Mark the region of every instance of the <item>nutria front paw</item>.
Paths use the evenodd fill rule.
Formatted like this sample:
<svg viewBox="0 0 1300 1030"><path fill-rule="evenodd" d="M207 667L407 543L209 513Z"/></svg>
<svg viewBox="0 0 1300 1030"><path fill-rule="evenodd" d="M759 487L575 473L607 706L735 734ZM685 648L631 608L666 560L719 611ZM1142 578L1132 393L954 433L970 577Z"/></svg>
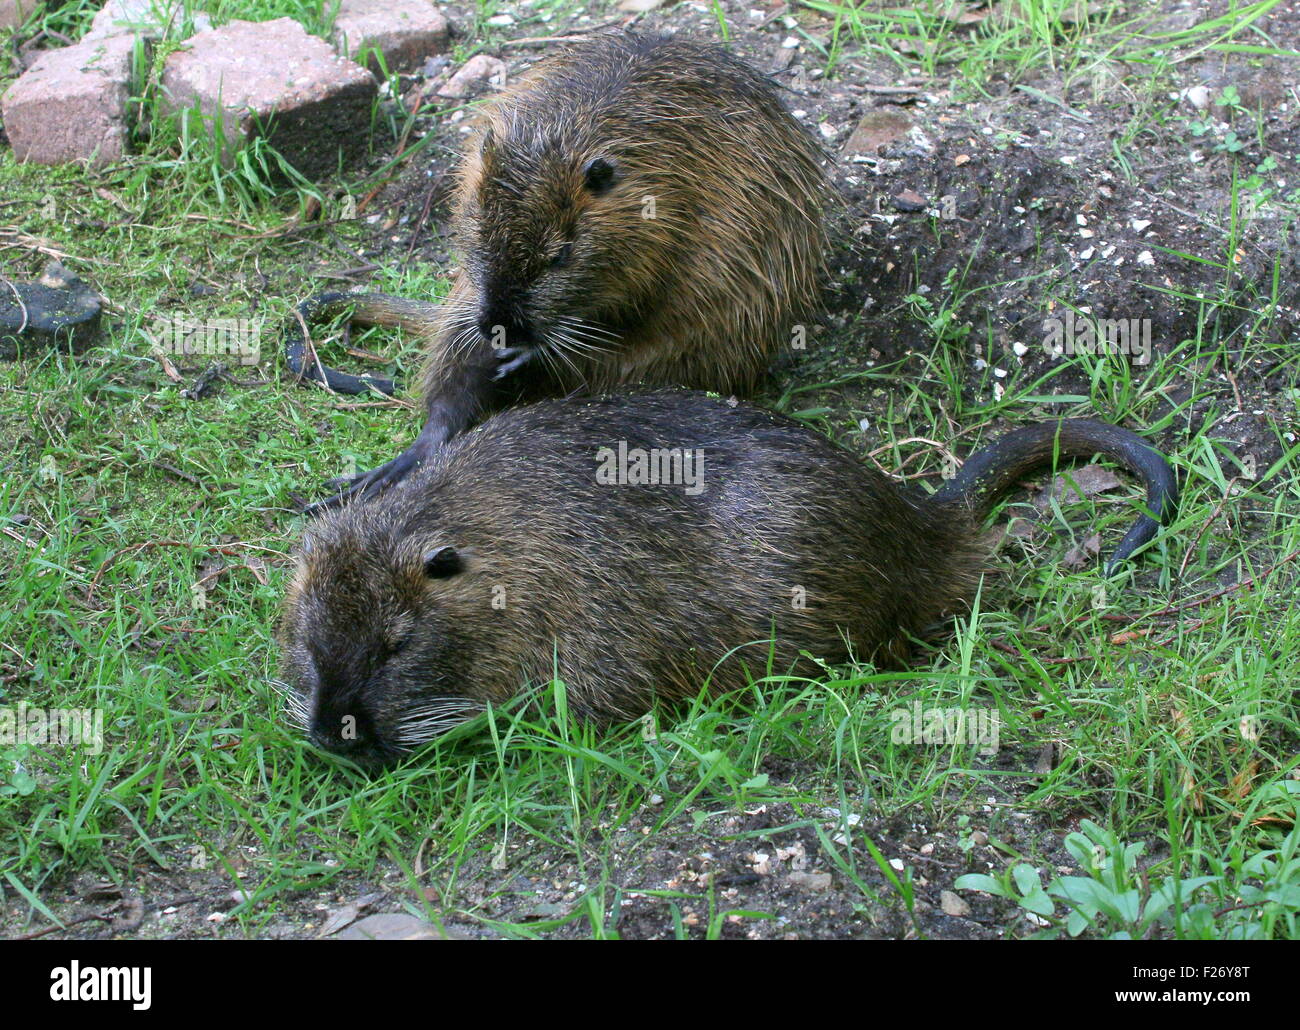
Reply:
<svg viewBox="0 0 1300 1030"><path fill-rule="evenodd" d="M497 362L497 367L493 375L493 380L501 380L525 365L532 360L536 352L532 347L502 347L494 349L494 355Z"/></svg>

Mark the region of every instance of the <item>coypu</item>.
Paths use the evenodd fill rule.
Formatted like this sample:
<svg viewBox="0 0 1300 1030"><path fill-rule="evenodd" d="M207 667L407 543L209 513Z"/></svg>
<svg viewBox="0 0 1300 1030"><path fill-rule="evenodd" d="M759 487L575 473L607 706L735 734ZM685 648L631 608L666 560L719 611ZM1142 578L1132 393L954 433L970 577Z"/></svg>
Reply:
<svg viewBox="0 0 1300 1030"><path fill-rule="evenodd" d="M463 261L441 306L372 293L330 293L310 299L299 309L306 322L351 306L354 322L404 327L426 341L427 358L421 377L427 420L417 439L397 458L354 479L342 495L371 494L399 480L443 442L495 410L528 400L644 384L749 394L779 347L793 341L816 306L826 247L823 214L829 194L817 144L783 107L773 83L718 45L623 31L591 37L548 58L487 108L459 169L452 234ZM368 382L305 362L302 336L290 334L289 365L297 373L354 393ZM388 381L368 380L389 393Z"/></svg>
<svg viewBox="0 0 1300 1030"><path fill-rule="evenodd" d="M634 718L657 698L674 699L744 686L746 675L799 668L801 652L836 663L855 656L897 666L907 657L907 643L969 604L989 555L978 528L998 496L1028 471L1064 458L1104 453L1143 477L1150 513L1164 518L1177 500L1177 485L1168 463L1131 431L1082 419L1019 428L970 458L956 477L927 497L911 494L818 433L782 416L700 393L656 392L542 402L505 411L451 441L403 485L369 501L352 500L308 525L278 631L291 708L319 745L370 766L391 761L458 722L556 675L567 684L569 708L591 719ZM674 447L681 485L642 486L640 473L620 488L610 469ZM1156 521L1144 515L1116 550L1116 562L1155 535Z"/></svg>

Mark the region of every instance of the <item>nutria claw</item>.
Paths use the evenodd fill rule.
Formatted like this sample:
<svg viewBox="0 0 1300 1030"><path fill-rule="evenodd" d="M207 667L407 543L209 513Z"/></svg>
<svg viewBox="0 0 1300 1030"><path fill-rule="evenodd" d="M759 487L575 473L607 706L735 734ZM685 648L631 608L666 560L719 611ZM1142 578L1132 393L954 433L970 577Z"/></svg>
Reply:
<svg viewBox="0 0 1300 1030"><path fill-rule="evenodd" d="M414 445L393 459L376 468L352 477L336 477L325 484L328 489L342 488L334 495L306 506L302 511L306 516L314 518L350 500L367 500L400 482L420 464L421 456Z"/></svg>
<svg viewBox="0 0 1300 1030"><path fill-rule="evenodd" d="M500 363L493 376L494 381L503 379L532 360L535 354L534 349L527 347L503 347L497 349L495 353L496 358Z"/></svg>

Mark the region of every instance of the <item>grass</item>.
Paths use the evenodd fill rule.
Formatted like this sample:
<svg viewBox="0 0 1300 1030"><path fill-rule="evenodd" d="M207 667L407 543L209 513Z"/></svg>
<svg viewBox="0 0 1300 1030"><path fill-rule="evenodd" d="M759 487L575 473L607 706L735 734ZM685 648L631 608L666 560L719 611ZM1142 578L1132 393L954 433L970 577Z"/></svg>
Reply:
<svg viewBox="0 0 1300 1030"><path fill-rule="evenodd" d="M978 826L1003 861L984 888L1007 899L1011 933L1066 933L1071 915L1097 934L1294 937L1300 904L1296 682L1300 621L1293 599L1300 507L1295 478L1296 358L1265 331L1289 284L1244 296L1232 278L1235 231L1225 237L1222 297L1206 299L1205 331L1128 374L1086 355L1066 365L1089 385L1063 395L1052 373L968 385L970 333L955 315L980 289L955 275L944 294L914 297L913 313L934 339L919 376L877 366L846 373L862 392L888 398L872 415L882 466L916 472L916 436L975 445L992 417L1101 411L1157 431L1182 426L1189 442L1173 454L1185 493L1175 521L1141 562L1111 581L1053 563L1085 526L1119 528L1132 509L1089 499L1053 514L1058 534L1038 560L1002 561L974 612L905 676L852 665L807 682L772 673L740 696L656 712L635 724L598 730L574 721L557 682L531 707L491 712L398 769L372 778L321 760L278 717L272 630L298 522L287 502L330 476L385 459L414 432L407 409L337 399L281 378L275 330L309 286L373 253L373 224L331 219L374 181L284 182L266 151L225 166L203 133L178 139L152 108L157 62L142 71L148 137L139 156L99 173L21 166L0 151L0 271L28 279L51 253L62 253L112 301L102 345L76 361L51 353L0 366L0 704L104 709L103 752L0 743L0 886L16 932L68 919L67 883L83 871L121 883L151 871L216 870L247 897L230 912L226 931L255 935L296 916L301 895L380 877L419 915L476 922L510 936L617 935L637 863L661 851L758 840L727 820L768 805L816 837L815 863L848 884L858 915L887 905L916 920L917 870L893 866L889 819L922 819L947 828L968 852ZM961 91L1047 67L1087 84L1113 61L1139 62L1154 98L1169 64L1200 47L1270 54L1253 25L1269 4L1239 5L1217 22L1158 39L1131 36L1115 11L1072 24L1061 0L1019 0L1009 22L963 30L922 4L906 9L807 2L840 28L826 64L910 39L923 70L955 70ZM261 325L265 359L201 402L181 397L198 367L173 382L149 351L152 317L249 317ZM1206 431L1227 413L1203 377L1240 361L1276 362L1279 461L1250 470ZM642 890L665 904L678 936L720 936L731 921L771 921L780 911L740 913L706 881ZM899 714L916 706L998 714L999 759L965 739L941 747L898 738ZM858 412L823 402L830 375L814 362L768 399L863 451ZM1090 911L1074 884L1055 882L1051 849L1022 827L1026 818L1058 840L1077 827L1097 865L1074 863L1102 901ZM574 870L559 907L502 919L494 903L520 894L516 871ZM396 261L381 256L376 284L395 293L438 296L441 271ZM218 5L218 18L286 13L323 32L320 6L250 0ZM1159 923L1105 900L1135 891L1146 907L1165 881L1187 888ZM386 371L409 383L413 349L400 341L362 335L353 343L393 356ZM376 175L409 116L377 107ZM72 2L44 16L46 29L76 35L91 9ZM1139 103L1132 132L1168 130L1170 119ZM1039 892L1016 871L1023 862L1043 871ZM1191 382L1190 395L1165 404L1166 388ZM1043 774L1025 772L1048 749L1056 759ZM326 210L323 223L303 219L314 202ZM348 361L335 341L325 360ZM1252 588L1213 593L1251 577Z"/></svg>

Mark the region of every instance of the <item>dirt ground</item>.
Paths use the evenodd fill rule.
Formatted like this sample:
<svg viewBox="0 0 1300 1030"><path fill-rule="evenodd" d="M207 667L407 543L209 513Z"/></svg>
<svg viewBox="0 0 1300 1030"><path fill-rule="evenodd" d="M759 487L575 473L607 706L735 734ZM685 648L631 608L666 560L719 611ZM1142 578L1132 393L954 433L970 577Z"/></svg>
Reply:
<svg viewBox="0 0 1300 1030"><path fill-rule="evenodd" d="M1153 349L1212 331L1237 350L1165 391L1172 404L1200 391L1193 418L1181 417L1158 442L1170 448L1215 398L1241 398L1214 428L1266 466L1282 453L1269 421L1284 423L1274 366L1251 357L1250 340L1293 338L1300 322L1300 239L1284 208L1262 209L1233 236L1228 153L1214 149L1217 136L1188 133L1196 87L1237 88L1239 110L1218 110L1244 143L1240 164L1252 168L1271 154L1286 158L1270 178L1277 197L1296 190L1294 155L1300 152L1300 67L1294 62L1205 54L1177 64L1166 119L1135 143L1125 139L1135 98L1118 63L1069 88L1052 72L1013 85L994 79L984 99L958 102L944 78L908 77L894 63L846 59L829 82L816 73L818 61L781 44L790 33L778 19L752 20L744 6L727 4L734 48L788 89L787 103L821 134L841 196L823 341L773 370L773 393L793 383L823 383L872 363L899 362L898 375L922 374L935 330L916 317L915 295L954 305L949 326L967 355L964 394L985 399L1011 381L1030 382L1062 363L1043 347L1043 312L1057 299L1103 317L1150 319ZM771 804L713 818L625 852L617 840L642 835L644 819L613 828L614 847L603 846L597 829L591 855L629 853L627 866L603 872L627 892L608 901L620 936L642 938L673 936L675 913L691 936L704 936L711 913L646 891L698 891L711 878L718 912L761 912L773 917L721 916L723 937L995 938L1033 932L1017 909L996 899L969 898L950 915L941 892L960 874L1001 868L1006 858L986 845L992 835L1048 866L1071 864L1059 841L1074 826L1051 824L1000 792L972 806L962 827L865 816L854 826L921 873L911 916L875 864L858 859L855 876L881 900L873 902L825 857L816 828L833 841L846 822L834 809ZM200 937L243 935L226 913L238 902L225 871L190 867L192 857L178 852L172 874L140 861L134 887L123 893L86 874L67 888L78 901L55 910L76 937ZM368 208L380 217L365 258L378 263L413 258L448 267L447 202L457 127L426 117L417 131L440 135ZM549 924L568 912L593 871L523 838L513 846L531 854L529 873L503 883L485 856L462 868L448 910L473 909L493 920L534 923L548 936L589 936L587 921ZM326 890L300 893L254 931L261 937L363 934L367 915L401 911L411 899L395 867L387 866L372 879L343 875ZM805 401L873 416L889 401L853 381L803 394ZM678 4L638 22L715 39L717 22L707 5ZM1227 4L1150 3L1152 25L1176 30ZM1277 40L1300 41L1300 3L1278 5L1261 27ZM1256 327L1251 316L1271 293L1278 254L1283 302L1272 320ZM370 924L378 936L407 936L431 932L413 920ZM513 76L546 51L541 46L502 50ZM1088 391L1082 371L1054 377L1052 392ZM490 925L447 924L453 936L492 936ZM798 19L813 35L826 36L830 24L804 12ZM799 768L772 768L772 783L800 783ZM27 905L14 901L0 923L15 926ZM1034 757L1005 753L995 760L1021 768ZM1116 171L1117 151L1132 173ZM453 24L468 23L452 6Z"/></svg>

